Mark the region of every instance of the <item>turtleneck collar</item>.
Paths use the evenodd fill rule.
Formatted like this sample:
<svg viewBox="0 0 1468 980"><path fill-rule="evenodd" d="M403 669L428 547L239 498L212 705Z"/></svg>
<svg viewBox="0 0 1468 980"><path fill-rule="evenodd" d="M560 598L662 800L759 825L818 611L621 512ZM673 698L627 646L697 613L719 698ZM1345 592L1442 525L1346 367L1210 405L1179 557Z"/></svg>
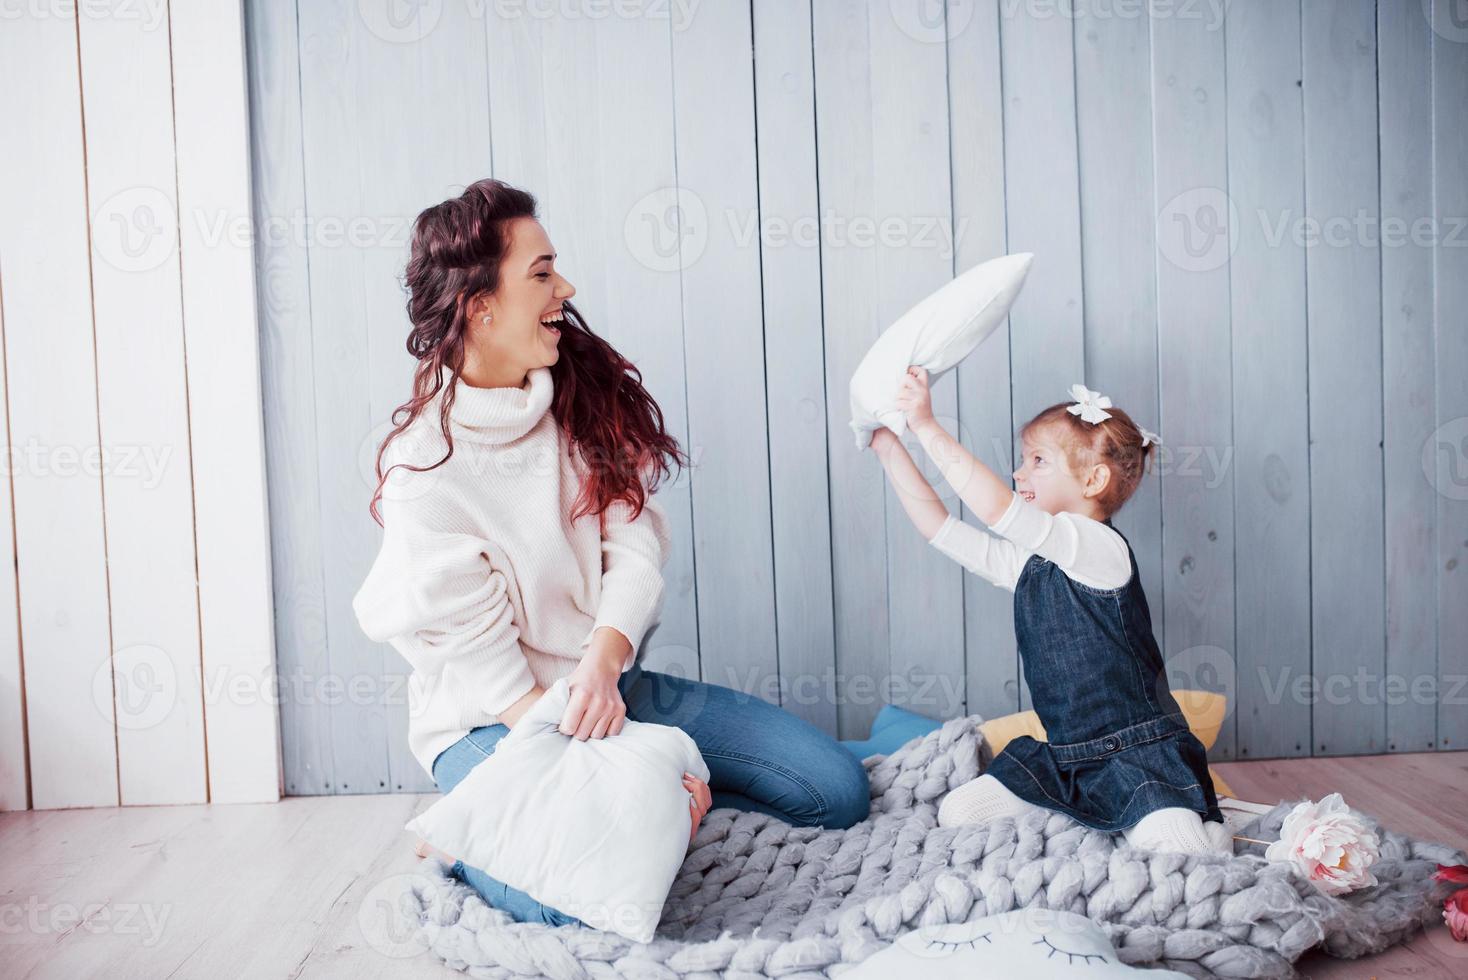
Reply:
<svg viewBox="0 0 1468 980"><path fill-rule="evenodd" d="M549 368L537 367L528 371L528 386L483 388L470 385L461 379L457 382L451 414L454 436L485 444L500 444L512 442L522 437L536 425L550 406L553 393L553 380ZM453 380L451 370L446 366L440 370L446 392Z"/></svg>

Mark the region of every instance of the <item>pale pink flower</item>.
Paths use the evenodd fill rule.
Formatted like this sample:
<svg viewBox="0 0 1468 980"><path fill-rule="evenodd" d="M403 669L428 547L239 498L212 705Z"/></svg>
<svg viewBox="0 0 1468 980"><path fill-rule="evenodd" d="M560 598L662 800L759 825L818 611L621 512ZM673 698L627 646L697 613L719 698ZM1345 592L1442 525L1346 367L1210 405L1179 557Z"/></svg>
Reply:
<svg viewBox="0 0 1468 980"><path fill-rule="evenodd" d="M1379 857L1378 838L1359 818L1352 814L1339 793L1331 793L1317 803L1307 801L1296 806L1283 822L1279 840L1269 845L1265 853L1266 859L1289 861L1322 892L1328 895L1340 895L1378 883L1370 868Z"/></svg>

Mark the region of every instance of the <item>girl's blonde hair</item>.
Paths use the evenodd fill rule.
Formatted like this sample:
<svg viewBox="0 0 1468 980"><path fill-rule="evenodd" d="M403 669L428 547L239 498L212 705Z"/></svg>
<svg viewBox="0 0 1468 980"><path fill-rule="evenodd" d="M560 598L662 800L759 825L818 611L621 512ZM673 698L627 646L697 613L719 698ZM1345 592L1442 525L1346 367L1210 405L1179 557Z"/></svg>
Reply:
<svg viewBox="0 0 1468 980"><path fill-rule="evenodd" d="M1022 427L1022 436L1040 429L1053 433L1066 456L1069 467L1073 472L1097 464L1105 464L1111 473L1108 483L1095 500L1107 518L1119 510L1140 485L1148 461L1154 457L1156 444L1151 442L1144 446L1141 430L1124 410L1114 407L1104 409L1111 417L1098 423L1087 422L1067 410L1075 402L1059 402L1043 410Z"/></svg>

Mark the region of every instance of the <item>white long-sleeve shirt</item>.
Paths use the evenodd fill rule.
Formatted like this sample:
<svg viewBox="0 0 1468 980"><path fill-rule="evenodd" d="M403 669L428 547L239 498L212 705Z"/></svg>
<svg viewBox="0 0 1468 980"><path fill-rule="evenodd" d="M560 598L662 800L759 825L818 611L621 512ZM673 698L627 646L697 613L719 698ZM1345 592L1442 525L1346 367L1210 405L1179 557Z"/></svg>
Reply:
<svg viewBox="0 0 1468 980"><path fill-rule="evenodd" d="M1131 577L1130 555L1126 542L1117 531L1103 523L1080 514L1064 511L1053 515L1014 492L1009 507L991 528L1000 538L955 518L951 512L928 543L972 572L1012 593L1030 556L1036 554L1054 563L1073 579L1092 588L1111 589L1125 585Z"/></svg>
<svg viewBox="0 0 1468 980"><path fill-rule="evenodd" d="M665 511L650 496L635 521L628 505L616 501L605 513L605 531L595 514L568 521L584 467L550 410L554 384L548 367L530 370L527 388L477 388L458 381L451 417L455 453L444 465L418 474L400 467L391 471L379 505L385 528L380 550L352 605L366 636L391 643L410 664L408 738L411 751L430 776L436 755L476 727L496 723L498 714L539 684L545 689L574 670L598 628L609 625L625 635L633 647L623 671L631 668L647 632L660 616L670 535ZM447 448L440 431L438 398L384 453L383 470L400 461L426 467L442 458ZM445 391L453 379L445 369Z"/></svg>

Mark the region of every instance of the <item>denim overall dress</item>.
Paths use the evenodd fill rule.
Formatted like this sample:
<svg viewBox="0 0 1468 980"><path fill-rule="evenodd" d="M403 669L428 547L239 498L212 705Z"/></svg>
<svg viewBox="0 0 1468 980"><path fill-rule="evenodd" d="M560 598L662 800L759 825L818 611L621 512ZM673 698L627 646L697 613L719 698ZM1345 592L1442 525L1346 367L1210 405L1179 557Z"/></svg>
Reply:
<svg viewBox="0 0 1468 980"><path fill-rule="evenodd" d="M1125 535L1132 577L1120 588L1102 590L1077 582L1051 561L1032 554L1015 585L1014 611L1017 642L1034 709L1045 729L1048 743L1023 735L1010 741L987 770L1016 795L1035 805L1065 813L1086 826L1109 832L1125 830L1150 812L1170 806L1196 810L1204 820L1222 821L1208 768L1205 747L1190 731L1168 684L1133 552Z"/></svg>

